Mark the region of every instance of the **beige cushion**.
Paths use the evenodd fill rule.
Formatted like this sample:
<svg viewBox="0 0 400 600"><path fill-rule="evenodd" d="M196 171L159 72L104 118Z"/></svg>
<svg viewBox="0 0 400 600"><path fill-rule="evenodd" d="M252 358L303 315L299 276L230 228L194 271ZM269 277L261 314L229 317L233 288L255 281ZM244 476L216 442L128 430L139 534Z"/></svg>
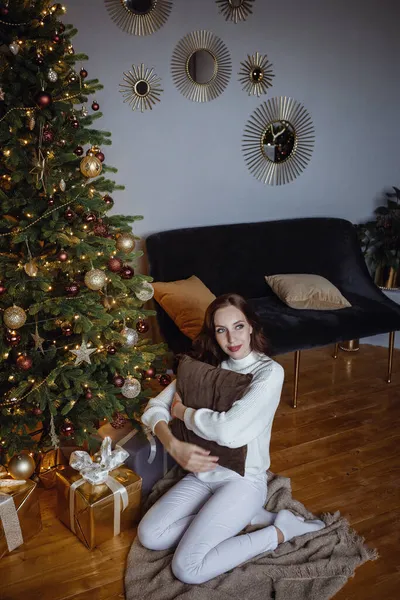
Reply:
<svg viewBox="0 0 400 600"><path fill-rule="evenodd" d="M205 311L211 302L215 299L215 295L208 289L200 279L192 275L189 279L170 282L157 282L152 284L154 289L154 298L159 303L183 333L191 339L196 338L200 331L204 320Z"/></svg>
<svg viewBox="0 0 400 600"><path fill-rule="evenodd" d="M332 310L351 307L351 305L335 286L325 278L321 276L313 274L279 274L275 275L265 276L266 281L270 286L276 295L285 303L292 308L299 309L328 310Z"/></svg>

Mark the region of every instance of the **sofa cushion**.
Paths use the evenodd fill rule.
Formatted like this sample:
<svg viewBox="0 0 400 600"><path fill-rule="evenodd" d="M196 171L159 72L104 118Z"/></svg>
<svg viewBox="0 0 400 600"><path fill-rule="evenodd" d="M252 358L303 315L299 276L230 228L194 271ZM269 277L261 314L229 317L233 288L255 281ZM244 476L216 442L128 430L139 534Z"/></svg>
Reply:
<svg viewBox="0 0 400 600"><path fill-rule="evenodd" d="M192 276L187 279L169 282L157 282L153 283L154 293L155 300L159 303L184 334L193 340L199 333L203 323L205 312L210 303L215 299L215 295L207 288L197 276Z"/></svg>
<svg viewBox="0 0 400 600"><path fill-rule="evenodd" d="M297 309L328 310L336 310L352 306L335 286L325 278L319 275L313 274L278 274L276 275L265 276L265 280L279 298L286 304L292 308Z"/></svg>
<svg viewBox="0 0 400 600"><path fill-rule="evenodd" d="M249 387L252 380L252 374L241 374L204 363L193 359L185 355L180 361L177 372L177 390L185 406L196 409L205 408L220 412L228 411L235 402L241 399ZM215 442L203 439L192 431L188 430L184 422L175 418L170 425L173 435L182 441L198 445L202 448L210 451L211 455L219 457L218 464L235 471L244 477L245 471L245 462L247 454L247 446L232 448L221 446Z"/></svg>

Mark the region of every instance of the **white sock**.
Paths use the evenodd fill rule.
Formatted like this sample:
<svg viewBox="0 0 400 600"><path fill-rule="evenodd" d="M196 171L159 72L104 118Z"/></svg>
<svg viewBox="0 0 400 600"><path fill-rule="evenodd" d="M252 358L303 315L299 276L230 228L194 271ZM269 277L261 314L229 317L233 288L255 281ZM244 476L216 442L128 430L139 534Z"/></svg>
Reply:
<svg viewBox="0 0 400 600"><path fill-rule="evenodd" d="M302 520L288 510L284 509L284 510L279 511L273 525L282 531L284 537L284 541L288 541L296 536L300 536L313 531L317 531L325 527L325 524L319 520L312 520L308 521Z"/></svg>

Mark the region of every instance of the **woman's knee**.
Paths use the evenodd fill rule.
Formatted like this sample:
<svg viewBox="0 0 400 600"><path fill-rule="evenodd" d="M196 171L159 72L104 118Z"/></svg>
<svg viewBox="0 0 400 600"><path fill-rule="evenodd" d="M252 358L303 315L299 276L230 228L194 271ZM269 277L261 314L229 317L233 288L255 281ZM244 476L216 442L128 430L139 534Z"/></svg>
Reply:
<svg viewBox="0 0 400 600"><path fill-rule="evenodd" d="M178 547L174 555L171 566L172 571L175 577L182 582L188 584L200 584L208 580L201 574L201 569L202 563L193 564L189 559L187 552L181 552Z"/></svg>
<svg viewBox="0 0 400 600"><path fill-rule="evenodd" d="M167 549L163 542L161 533L159 529L152 524L150 519L146 519L146 515L140 522L137 529L137 536L141 544L146 548L150 550L162 550Z"/></svg>

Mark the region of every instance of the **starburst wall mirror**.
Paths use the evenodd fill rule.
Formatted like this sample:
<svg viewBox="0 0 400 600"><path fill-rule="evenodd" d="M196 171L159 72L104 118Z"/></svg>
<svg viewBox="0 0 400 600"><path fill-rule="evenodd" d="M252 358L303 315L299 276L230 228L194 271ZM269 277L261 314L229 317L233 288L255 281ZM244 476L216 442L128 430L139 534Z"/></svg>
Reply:
<svg viewBox="0 0 400 600"><path fill-rule="evenodd" d="M132 65L132 70L124 73L124 83L119 84L122 89L120 91L124 97L124 102L128 102L133 111L139 108L142 113L147 109L151 110L156 103L160 100L160 96L163 91L159 83L162 80L154 73L154 69L146 68L143 63L139 66Z"/></svg>
<svg viewBox="0 0 400 600"><path fill-rule="evenodd" d="M230 21L236 24L241 21L246 20L249 15L252 14L252 6L255 0L216 0L216 3L218 6L221 14L225 17L226 21Z"/></svg>
<svg viewBox="0 0 400 600"><path fill-rule="evenodd" d="M272 85L272 81L274 74L272 70L272 66L267 57L256 52L254 55L248 55L247 60L241 63L241 68L239 72L239 80L242 84L242 89L248 93L248 95L257 95L258 98L261 94L265 94Z"/></svg>
<svg viewBox="0 0 400 600"><path fill-rule="evenodd" d="M271 185L281 185L291 181L300 175L310 161L314 145L315 131L310 115L304 107L294 99L285 97L276 97L262 104L251 116L245 128L242 148L248 168L258 180Z"/></svg>
<svg viewBox="0 0 400 600"><path fill-rule="evenodd" d="M172 8L172 2L169 0L105 0L106 7L111 18L116 24L120 28L131 35L144 36L153 34L156 31L167 21Z"/></svg>

